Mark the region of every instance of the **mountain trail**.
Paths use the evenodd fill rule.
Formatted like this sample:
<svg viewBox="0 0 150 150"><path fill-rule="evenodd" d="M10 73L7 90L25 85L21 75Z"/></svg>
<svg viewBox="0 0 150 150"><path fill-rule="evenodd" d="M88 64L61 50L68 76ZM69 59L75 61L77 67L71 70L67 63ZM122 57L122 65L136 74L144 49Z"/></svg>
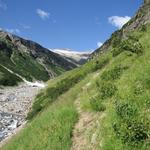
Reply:
<svg viewBox="0 0 150 150"><path fill-rule="evenodd" d="M95 121L96 117L94 113L88 112L83 112L81 108L80 101L80 100L78 97L77 100L76 99L75 104L79 114L79 119L74 128L73 132L73 136L72 140L73 142L71 150L87 150L87 146L89 145L88 140L88 139L87 135L89 131L93 126L95 123Z"/></svg>
<svg viewBox="0 0 150 150"><path fill-rule="evenodd" d="M95 150L95 146L97 142L102 143L98 141L97 140L98 133L96 129L99 128L100 124L99 123L99 119L100 119L104 117L104 113L99 114L99 113L92 112L88 112L83 110L81 104L80 95L80 93L75 101L75 105L79 115L79 119L77 123L76 122L73 132L72 142L73 141L72 145L71 150ZM91 85L91 82L89 82L82 88L83 92L87 92L87 88ZM93 77L94 78L96 78L99 74L100 73L96 73ZM90 135L91 132L91 137ZM95 134L92 134L93 133Z"/></svg>

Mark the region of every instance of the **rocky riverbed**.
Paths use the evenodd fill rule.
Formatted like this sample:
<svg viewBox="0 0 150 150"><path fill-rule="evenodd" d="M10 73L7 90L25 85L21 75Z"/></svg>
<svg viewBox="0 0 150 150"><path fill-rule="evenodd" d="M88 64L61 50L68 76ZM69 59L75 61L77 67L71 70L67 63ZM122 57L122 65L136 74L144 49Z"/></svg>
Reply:
<svg viewBox="0 0 150 150"><path fill-rule="evenodd" d="M15 87L0 87L0 143L1 145L2 141L10 136L15 133L14 131L23 124L25 123L25 119L27 115L27 114L31 108L33 100L36 95L42 87L30 85L25 83Z"/></svg>

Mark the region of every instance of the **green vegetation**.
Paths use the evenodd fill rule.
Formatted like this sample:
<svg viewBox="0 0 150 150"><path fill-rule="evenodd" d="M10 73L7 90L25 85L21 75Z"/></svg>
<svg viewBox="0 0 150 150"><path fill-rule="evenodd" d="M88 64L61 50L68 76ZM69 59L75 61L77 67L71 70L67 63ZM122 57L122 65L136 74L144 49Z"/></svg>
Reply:
<svg viewBox="0 0 150 150"><path fill-rule="evenodd" d="M78 120L78 115L77 110L75 107L75 100L77 99L80 103L82 111L86 114L93 113L89 116L94 116L91 122L87 122L83 125L87 127L86 131L89 131L85 137L88 142L85 145L85 149L89 147L96 150L102 149L103 150L150 150L150 119L149 115L150 109L150 60L149 62L150 54L150 44L149 40L150 30L150 25L147 25L145 33L145 29L141 30L141 29L135 31L127 34L127 38L117 41L117 34L114 35L115 39L114 44L109 51L98 56L81 67L72 71L68 72L53 80L49 81L49 86L38 95L33 106L33 108L28 117L30 119L26 128L19 134L12 139L9 144L1 148L4 150L14 150L34 149L39 150L44 149L61 150L59 149L69 150L71 146L72 130ZM114 54L114 49L120 50L119 52ZM94 144L90 144L94 136ZM82 133L83 135L87 133Z"/></svg>
<svg viewBox="0 0 150 150"><path fill-rule="evenodd" d="M13 46L9 40L0 39L0 64L3 65L9 69L21 75L21 76L26 78L27 80L32 81L34 79L46 81L50 78L49 77L47 71L45 71L44 67L36 62L36 60L35 60L26 53L23 52L23 50L21 51L16 50L16 47ZM18 80L17 82L19 82Z"/></svg>
<svg viewBox="0 0 150 150"><path fill-rule="evenodd" d="M12 58L16 65L10 66L10 69L24 77L28 80L31 81L34 79L40 80L43 81L47 81L49 78L47 71L45 71L44 67L36 62L36 61L26 54L22 54L17 52L18 51L14 51L13 56L12 54Z"/></svg>
<svg viewBox="0 0 150 150"><path fill-rule="evenodd" d="M110 70L106 71L105 70L101 76L102 80L106 80L106 81L110 80L114 80L119 79L124 70L125 70L129 67L123 67L119 65L120 66L117 66Z"/></svg>
<svg viewBox="0 0 150 150"><path fill-rule="evenodd" d="M54 103L43 112L30 123L28 123L27 127L18 135L11 141L9 145L8 145L3 149L15 150L13 149L18 150L33 149L37 150L62 149L62 146L64 149L68 149L71 145L71 134L73 127L74 124L77 119L77 113L74 106L73 105L73 101L75 98L77 93L73 90L64 95L60 98L61 100ZM76 90L79 92L77 88Z"/></svg>
<svg viewBox="0 0 150 150"><path fill-rule="evenodd" d="M19 84L17 83L23 81L18 77L16 75L12 74L4 68L1 66L0 67L0 85L7 86L13 86Z"/></svg>
<svg viewBox="0 0 150 150"><path fill-rule="evenodd" d="M149 145L150 121L148 117L148 109L150 108L148 104L149 102L149 88L148 84L149 80L148 74L150 73L148 59L150 55L149 49L150 45L148 41L148 36L150 32L149 26L147 29L147 33L142 31L138 31L141 35L138 40L144 48L144 53L138 53L130 49L130 52L135 54L129 55L124 51L114 59L114 62L108 71L104 71L101 77L101 80L108 80L111 82L116 84L117 88L117 92L106 105L106 112L107 117L103 119L102 124L100 131L102 132L102 136L104 140L103 147L104 150L106 149L133 150L131 149L138 150L149 150ZM113 66L117 67L118 63L120 67L120 61L123 67L125 63L128 68L120 72L114 70ZM127 48L126 41L124 48Z"/></svg>
<svg viewBox="0 0 150 150"><path fill-rule="evenodd" d="M74 105L74 101L75 101L78 94L82 91L82 87L90 80L93 75L93 71L104 68L109 62L109 55L104 57L100 60L95 60L84 65L84 66L69 72L67 72L60 76L56 79L50 80L48 83L49 86L39 94L38 94L32 109L28 116L29 122L26 128L18 135L5 147L2 148L11 150L15 149L22 150L27 149L25 148L38 150L45 149L62 149L66 150L70 149L72 142L71 140L73 127L78 118L77 111ZM83 95L85 94L83 91Z"/></svg>
<svg viewBox="0 0 150 150"><path fill-rule="evenodd" d="M121 103L117 101L115 106L116 114L118 115L119 119L116 124L115 122L113 125L113 127L115 132L118 137L122 139L125 143L131 144L131 145L136 146L140 143L138 142L142 142L148 139L149 125L150 125L146 118L146 121L144 116L144 118L142 117L138 111L138 107L133 104L130 104L126 102L122 103Z"/></svg>
<svg viewBox="0 0 150 150"><path fill-rule="evenodd" d="M112 51L112 55L115 57L121 53L125 51L130 51L128 52L134 53L140 55L142 55L144 51L142 45L139 40L139 37L143 34L139 32L132 33L134 32L132 32L128 34L128 38L126 39L122 39L115 36L114 39L115 39L115 43L113 39L112 41L112 47L113 47Z"/></svg>
<svg viewBox="0 0 150 150"><path fill-rule="evenodd" d="M121 50L121 53L114 58L113 52L112 55L112 59L110 59L110 65L106 66L102 72L101 71L100 76L96 81L96 85L95 90L98 94L90 99L90 103L91 107L94 111L102 111L105 115L104 119L98 118L101 127L97 128L97 133L102 135L98 135L97 141L103 141L102 146L96 145L97 149L102 149L106 150L110 149L127 150L148 150L150 145L149 140L150 126L149 113L150 103L149 94L150 90L149 86L149 79L148 74L150 73L148 59L150 55L149 49L150 47L148 40L148 36L150 32L150 27L146 27L147 33L142 30L137 31L136 30L132 37L130 32L129 37L126 41L121 42L121 47L125 50ZM136 43L128 43L130 40ZM88 103L83 105L88 106ZM133 47L137 44L137 47ZM139 35L141 36L134 36ZM137 40L138 44L136 42Z"/></svg>
<svg viewBox="0 0 150 150"><path fill-rule="evenodd" d="M102 68L107 64L108 64L109 60L108 58L104 58L99 61L97 60L89 63L84 66L86 67L81 67L80 69L76 69L72 71L68 74L66 76L62 77L62 79L55 82L55 85L49 86L41 95L41 93L38 95L36 100L33 105L32 110L29 114L27 118L30 119L32 119L37 113L41 111L51 103L57 99L60 95L66 92L72 87L85 78L87 74Z"/></svg>
<svg viewBox="0 0 150 150"><path fill-rule="evenodd" d="M103 99L110 98L114 95L117 90L117 89L116 85L110 82L100 82L100 86L99 84L97 84L99 87L100 97Z"/></svg>
<svg viewBox="0 0 150 150"><path fill-rule="evenodd" d="M78 116L77 111L74 105L74 101L75 101L78 95L82 90L82 88L88 81L93 75L94 74L89 74L85 79L81 81L72 88L71 88L66 92L63 94L56 100L47 107L39 114L30 121L29 122L26 128L22 130L22 132L12 139L9 144L2 148L2 149L7 150L7 149L12 150L16 150L33 149L40 150L44 149L45 150L54 149L58 150L60 149L69 150L71 146L72 142L71 140L72 136L72 132L75 122L77 122ZM61 76L57 78L58 81L56 82L56 79L49 81L50 85L56 87L54 86L58 83L57 82L61 80L65 77L69 75L67 72L64 76ZM49 93L45 94L45 99L49 97ZM39 96L43 95L44 90ZM85 95L84 91L82 94Z"/></svg>
<svg viewBox="0 0 150 150"><path fill-rule="evenodd" d="M12 71L20 75L25 78L29 81L39 80L40 81L47 81L51 77L59 75L70 69L75 67L75 65L71 64L61 57L57 56L53 53L49 52L44 48L40 47L40 45L36 44L31 42L18 39L18 46L15 41L14 43L11 38L9 35L6 35L6 38L4 33L1 33L0 38L0 64L6 67ZM13 40L16 40L15 37Z"/></svg>
<svg viewBox="0 0 150 150"><path fill-rule="evenodd" d="M90 101L91 108L96 111L105 111L106 108L104 104L103 105L103 101L99 95L96 96L91 98Z"/></svg>

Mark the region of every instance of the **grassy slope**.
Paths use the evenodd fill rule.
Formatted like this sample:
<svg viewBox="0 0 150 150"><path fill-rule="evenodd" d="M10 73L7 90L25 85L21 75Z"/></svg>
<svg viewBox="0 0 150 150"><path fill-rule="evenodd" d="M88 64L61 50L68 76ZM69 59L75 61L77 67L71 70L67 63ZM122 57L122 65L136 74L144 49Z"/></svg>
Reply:
<svg viewBox="0 0 150 150"><path fill-rule="evenodd" d="M0 47L1 45L0 52L0 64L1 64L13 71L19 74L24 77L28 80L34 80L32 79L47 81L49 78L49 76L47 72L42 65L38 64L37 61L30 56L29 55L29 54L23 52L19 52L11 43L11 42L1 39L0 40Z"/></svg>
<svg viewBox="0 0 150 150"><path fill-rule="evenodd" d="M134 117L137 121L136 124L138 124L138 122L145 124L150 121L148 118L149 118L150 98L149 100L150 94L150 89L148 85L149 85L150 77L149 78L150 70L150 64L149 60L150 54L150 44L149 40L150 30L150 26L141 38L140 37L140 42L141 42L144 48L144 53L143 55L139 57L135 56L129 57L124 54L119 55L116 59L114 64L116 65L121 63L129 66L129 69L125 71L119 80L115 82L117 86L118 90L117 94L111 99L107 102L106 103L107 107L106 112L107 117L102 121L102 127L100 131L102 134L104 141L103 149L112 150L112 149L116 149L121 150L121 149L128 150L146 150L150 149L150 144L148 139L143 142L138 143L137 145L129 142L125 144L123 144L121 140L116 136L112 127L112 124L120 121L118 116L117 116L115 108L114 101L118 100L121 103L130 103L134 109L135 105L137 111ZM150 131L149 124L148 125L147 133L148 135ZM122 58L127 57L125 60ZM133 145L134 146L129 146L129 144ZM138 127L137 130L141 130ZM126 114L125 110L123 113Z"/></svg>
<svg viewBox="0 0 150 150"><path fill-rule="evenodd" d="M0 85L7 86L13 86L19 84L17 83L23 81L18 77L16 75L12 74L4 68L1 66L0 67Z"/></svg>
<svg viewBox="0 0 150 150"><path fill-rule="evenodd" d="M45 109L30 121L25 129L11 141L9 142L11 143L5 147L1 149L6 149L15 150L13 149L23 150L27 148L30 149L34 149L38 150L45 149L58 149L58 150L63 148L65 150L69 149L71 146L72 140L71 142L72 130L74 125L77 120L77 115L78 117L77 111L74 105L74 102L79 93L82 91L82 87L92 78L95 73L94 74L92 73L87 76L88 71L89 73L103 67L104 66L106 62L104 61L106 57L99 62L99 64L96 60L96 63L91 62L83 68L81 70L79 69L64 73L64 75L60 76L56 79L50 80L48 84L49 84L48 88L47 89L42 91L37 97L35 101L40 101L43 106ZM69 88L65 88L64 94L58 92L58 96L54 97L53 101L51 101L51 96L49 92L51 89L51 87L57 88L58 81L60 83L65 79L71 79L76 79L72 86L70 80L68 81L70 82L66 82L64 86ZM34 106L36 106L37 108L36 103L33 106L33 112L34 110ZM48 106L48 101L52 105ZM77 81L79 83L75 85ZM80 80L83 79L82 81ZM84 91L83 94L84 96ZM38 105L39 107L39 102Z"/></svg>
<svg viewBox="0 0 150 150"><path fill-rule="evenodd" d="M90 74L86 79L81 82L64 94L58 98L58 100L53 103L48 107L34 119L30 122L28 124L26 128L10 142L7 146L2 149L6 149L13 150L15 149L18 150L31 149L42 150L42 149L46 150L53 149L58 149L56 150L62 149L66 150L70 148L71 146L71 135L74 124L77 120L78 116L76 109L74 105L74 101L82 89L82 85L83 87L89 80L92 76L94 74ZM56 83L51 83L54 84Z"/></svg>
<svg viewBox="0 0 150 150"><path fill-rule="evenodd" d="M133 52L125 51L113 58L110 51L106 54L100 56L100 60L107 56L110 60L104 69L97 71L101 73L97 78L92 78L97 74L96 69L87 70L90 68L94 68L95 62L91 62L80 68L80 74L84 69L88 71L86 73L94 71L75 85L75 83L62 93L59 93L57 97L52 101L47 101L50 97L48 90L43 91L40 97L42 96L43 111L34 118L21 133L11 140L9 144L2 149L7 150L14 150L35 149L39 150L44 149L60 150L58 149L68 150L71 146L71 135L74 124L77 120L77 112L74 105L74 101L79 93L82 107L84 111L93 111L98 114L99 112L94 111L90 100L92 96L99 94L99 99L106 108L107 109L101 113L106 117L101 118L99 114L97 117L97 122L101 125L88 132L89 145L92 137L93 133L97 133L95 145L94 144L95 149L112 150L146 150L150 149L149 137L138 137L144 133L147 135L150 133L149 125L150 119L149 121L150 95L150 85L149 87L150 80L149 76L150 72L149 62L150 52L150 42L149 44L150 27L148 27L147 31L140 34L140 42L144 49L144 53L139 56ZM114 79L106 82L102 74L120 65L128 68L116 75ZM58 78L49 82L50 87L57 87L57 83L67 78L71 75L76 76L77 70L68 72ZM103 89L97 86L96 81L101 85L109 83L116 86L117 90L112 94L111 88L104 86ZM91 83L87 91L82 92L82 87L89 83L89 80ZM120 107L125 103L129 104L124 107ZM47 106L49 102L51 105L47 107L44 104L45 101ZM114 124L116 127L116 132L114 129ZM131 122L131 126L127 126ZM119 107L123 109L118 109Z"/></svg>
<svg viewBox="0 0 150 150"><path fill-rule="evenodd" d="M20 56L17 52L14 52L14 54L12 54L11 58L13 61L13 63L10 59L10 58L1 52L0 55L1 58L0 63L8 68L13 71L19 74L24 77L28 80L37 79L37 80L41 80L45 81L49 79L48 73L44 70L45 69L34 60L30 57L25 54L24 53L24 57ZM14 64L15 63L17 64Z"/></svg>
<svg viewBox="0 0 150 150"><path fill-rule="evenodd" d="M34 58L29 53L25 52L24 51L23 49L19 49L14 46L9 40L5 40L1 38L0 39L0 64L1 64L13 71L17 73L23 77L30 81L35 80L46 81L50 78L48 73L42 65ZM47 69L52 71L55 75L59 75L66 71L63 67L55 65L49 64L47 64ZM18 80L17 82L19 82Z"/></svg>

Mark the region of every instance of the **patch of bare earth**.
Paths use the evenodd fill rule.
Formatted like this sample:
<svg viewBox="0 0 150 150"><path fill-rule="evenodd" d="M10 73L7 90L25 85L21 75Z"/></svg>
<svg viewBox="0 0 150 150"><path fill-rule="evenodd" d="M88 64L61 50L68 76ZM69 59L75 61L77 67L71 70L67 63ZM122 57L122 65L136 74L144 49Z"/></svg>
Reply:
<svg viewBox="0 0 150 150"><path fill-rule="evenodd" d="M75 103L77 107L79 115L80 115L79 119L74 128L73 132L73 136L72 140L73 142L71 150L87 150L87 143L89 146L88 142L88 138L87 136L88 130L90 130L94 124L95 120L95 115L93 113L89 112L82 112L81 108L80 107L80 101L78 98Z"/></svg>
<svg viewBox="0 0 150 150"><path fill-rule="evenodd" d="M77 123L76 123L73 131L72 144L71 150L100 150L102 146L102 141L103 140L99 141L98 137L100 133L99 134L100 125L100 121L105 117L105 113L99 112L85 112L81 107L80 99L80 95L79 93L78 97L75 102L75 105L77 109L79 115L79 119ZM89 82L82 88L83 92L86 92L88 87L91 85L91 82ZM98 77L100 73L98 71L93 77L93 79L97 78Z"/></svg>
<svg viewBox="0 0 150 150"><path fill-rule="evenodd" d="M102 145L102 142L97 140L98 134L97 129L99 128L100 124L99 122L102 117L103 119L103 113L87 112L83 111L81 107L80 99L80 95L79 93L78 97L75 102L75 105L79 114L79 119L77 123L76 123L73 131L72 144L71 150L93 150L97 149L97 145L99 145L99 149ZM87 92L87 88L92 84L89 82L82 88L84 93L86 90ZM95 78L100 74L97 73L92 77Z"/></svg>

